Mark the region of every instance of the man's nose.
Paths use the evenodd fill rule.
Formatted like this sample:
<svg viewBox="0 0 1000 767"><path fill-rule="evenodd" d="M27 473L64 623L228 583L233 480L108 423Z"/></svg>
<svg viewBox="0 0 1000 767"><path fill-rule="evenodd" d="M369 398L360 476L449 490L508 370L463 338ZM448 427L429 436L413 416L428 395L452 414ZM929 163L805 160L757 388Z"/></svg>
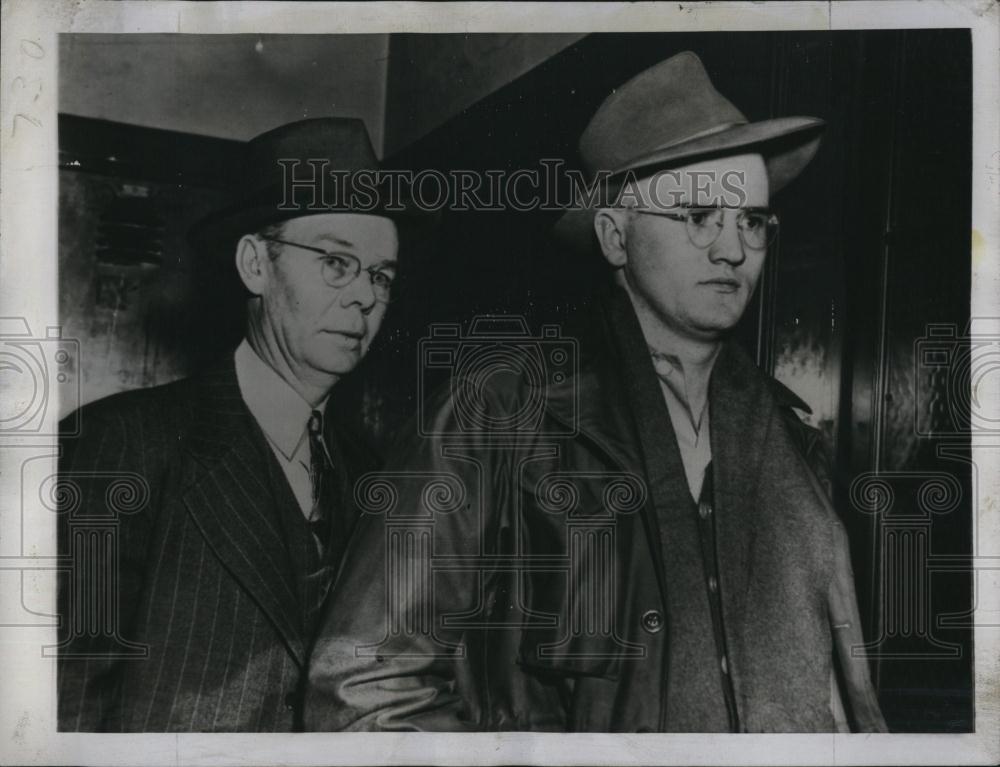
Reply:
<svg viewBox="0 0 1000 767"><path fill-rule="evenodd" d="M342 288L341 299L343 305L348 306L356 304L365 312L369 311L376 303L371 274L365 270L361 270L353 281Z"/></svg>
<svg viewBox="0 0 1000 767"><path fill-rule="evenodd" d="M746 258L743 244L739 234L737 219L738 211L726 209L724 213L723 225L718 237L709 249L709 257L712 262L726 262L735 266L741 264Z"/></svg>

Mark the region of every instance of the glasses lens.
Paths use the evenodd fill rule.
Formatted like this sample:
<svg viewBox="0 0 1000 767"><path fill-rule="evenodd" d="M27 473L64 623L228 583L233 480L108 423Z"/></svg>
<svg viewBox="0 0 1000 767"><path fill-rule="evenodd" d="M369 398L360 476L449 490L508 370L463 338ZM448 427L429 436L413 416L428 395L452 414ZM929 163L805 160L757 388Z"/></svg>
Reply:
<svg viewBox="0 0 1000 767"><path fill-rule="evenodd" d="M689 208L686 224L691 243L700 248L706 248L712 244L718 236L723 226L723 211L718 208Z"/></svg>
<svg viewBox="0 0 1000 767"><path fill-rule="evenodd" d="M323 260L323 278L327 285L334 287L342 287L354 279L358 272L357 264L341 256L335 255L328 255Z"/></svg>
<svg viewBox="0 0 1000 767"><path fill-rule="evenodd" d="M738 223L746 246L755 250L763 250L770 244L777 232L777 217L768 211L749 211L743 210L740 215Z"/></svg>
<svg viewBox="0 0 1000 767"><path fill-rule="evenodd" d="M371 272L371 282L373 293L377 301L384 303L391 302L393 295L394 278L385 272L379 271Z"/></svg>

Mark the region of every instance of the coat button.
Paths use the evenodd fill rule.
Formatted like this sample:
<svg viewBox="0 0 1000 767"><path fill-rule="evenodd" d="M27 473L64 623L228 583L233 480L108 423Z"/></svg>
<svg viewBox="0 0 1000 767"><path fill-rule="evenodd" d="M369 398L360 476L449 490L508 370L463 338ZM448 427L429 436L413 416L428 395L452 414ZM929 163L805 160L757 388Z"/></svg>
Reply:
<svg viewBox="0 0 1000 767"><path fill-rule="evenodd" d="M713 594L717 593L718 589L718 584L717 580L714 576L710 576L708 580L708 585L709 589Z"/></svg>
<svg viewBox="0 0 1000 767"><path fill-rule="evenodd" d="M290 711L294 710L296 706L296 696L294 692L289 692L285 697L284 701L286 709Z"/></svg>
<svg viewBox="0 0 1000 767"><path fill-rule="evenodd" d="M641 622L644 629L650 633L657 633L663 628L663 616L658 610L649 610L642 615Z"/></svg>
<svg viewBox="0 0 1000 767"><path fill-rule="evenodd" d="M720 665L722 673L728 675L728 671L729 672L727 659L724 654L721 658Z"/></svg>
<svg viewBox="0 0 1000 767"><path fill-rule="evenodd" d="M702 519L707 519L712 513L712 506L707 503L701 503L699 506L699 514Z"/></svg>

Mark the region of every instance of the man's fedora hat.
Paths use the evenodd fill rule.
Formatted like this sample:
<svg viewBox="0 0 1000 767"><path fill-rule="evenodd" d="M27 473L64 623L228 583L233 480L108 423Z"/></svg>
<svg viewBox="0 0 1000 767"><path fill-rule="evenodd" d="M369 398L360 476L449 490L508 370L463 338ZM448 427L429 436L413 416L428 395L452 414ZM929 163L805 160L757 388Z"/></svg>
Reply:
<svg viewBox="0 0 1000 767"><path fill-rule="evenodd" d="M638 74L607 97L584 130L579 143L579 152L588 180L593 181L601 170L610 172L609 186L630 176L638 179L700 159L749 152L760 153L765 161L772 195L794 179L817 152L824 121L813 117L783 117L752 123L727 99L715 89L697 54L687 51L678 54ZM580 206L567 211L554 227L555 236L579 248L589 247L594 242L593 217L597 207Z"/></svg>
<svg viewBox="0 0 1000 767"><path fill-rule="evenodd" d="M240 167L234 170L232 199L223 208L210 214L194 225L189 233L189 241L201 252L223 249L228 256L239 237L285 220L306 215L334 212L355 212L383 216L398 221L414 214L413 206L390 198L384 185L375 186L375 174L379 164L363 121L355 118L322 117L298 121L283 125L255 137L244 145ZM355 173L369 171L371 180L359 184Z"/></svg>

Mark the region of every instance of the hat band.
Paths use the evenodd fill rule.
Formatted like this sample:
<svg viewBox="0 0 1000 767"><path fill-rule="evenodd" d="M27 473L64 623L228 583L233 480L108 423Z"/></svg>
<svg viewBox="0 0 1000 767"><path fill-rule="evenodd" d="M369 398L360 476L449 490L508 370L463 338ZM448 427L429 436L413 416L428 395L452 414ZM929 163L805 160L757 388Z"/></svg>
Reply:
<svg viewBox="0 0 1000 767"><path fill-rule="evenodd" d="M654 151L661 151L676 147L679 147L689 142L732 129L732 128L747 124L744 120L739 122L731 122L720 124L684 137L668 144L657 147ZM633 168L635 160L645 156L643 154L633 158L617 169L610 173L614 176Z"/></svg>

